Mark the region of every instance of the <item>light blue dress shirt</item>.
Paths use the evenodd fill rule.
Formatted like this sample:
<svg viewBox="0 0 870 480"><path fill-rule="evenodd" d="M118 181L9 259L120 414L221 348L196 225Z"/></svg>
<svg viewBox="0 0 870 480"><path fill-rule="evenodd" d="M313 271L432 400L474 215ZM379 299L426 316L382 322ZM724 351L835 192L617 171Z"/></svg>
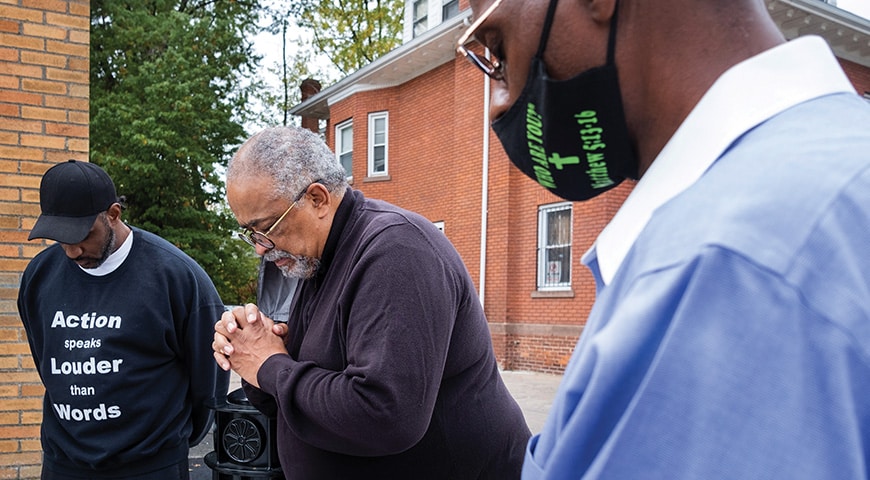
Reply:
<svg viewBox="0 0 870 480"><path fill-rule="evenodd" d="M566 371L544 430L528 443L523 479L870 479L870 105L857 96L822 39L805 37L754 57L726 72L705 96L671 140L584 259L598 283L598 297Z"/></svg>

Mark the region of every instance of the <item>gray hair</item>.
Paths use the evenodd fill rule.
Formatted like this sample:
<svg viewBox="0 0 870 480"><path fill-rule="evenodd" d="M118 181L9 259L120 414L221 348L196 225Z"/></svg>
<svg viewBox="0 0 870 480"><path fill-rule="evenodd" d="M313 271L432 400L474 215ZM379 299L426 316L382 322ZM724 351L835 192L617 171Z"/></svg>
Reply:
<svg viewBox="0 0 870 480"><path fill-rule="evenodd" d="M275 181L275 194L283 198L293 199L310 184L315 181L324 185L329 191L334 193L340 188L340 195L347 186L346 174L343 168L321 137L309 130L297 127L281 126L265 129L249 138L234 155L228 164L227 183L245 178L268 176Z"/></svg>

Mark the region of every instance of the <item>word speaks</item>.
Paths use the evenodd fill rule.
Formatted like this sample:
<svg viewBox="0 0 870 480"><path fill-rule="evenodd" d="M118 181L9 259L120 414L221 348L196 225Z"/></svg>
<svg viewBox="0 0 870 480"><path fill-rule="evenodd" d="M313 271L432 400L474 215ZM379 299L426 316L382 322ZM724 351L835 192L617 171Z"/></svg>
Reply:
<svg viewBox="0 0 870 480"><path fill-rule="evenodd" d="M62 311L57 311L51 324L51 328L73 328L92 329L101 328L120 329L122 320L121 316L113 315L99 315L95 312L89 313L84 313L82 316L72 315L65 316Z"/></svg>
<svg viewBox="0 0 870 480"><path fill-rule="evenodd" d="M92 338L89 340L75 340L69 339L64 341L64 348L70 351L77 349L84 349L101 348L101 339L96 339Z"/></svg>

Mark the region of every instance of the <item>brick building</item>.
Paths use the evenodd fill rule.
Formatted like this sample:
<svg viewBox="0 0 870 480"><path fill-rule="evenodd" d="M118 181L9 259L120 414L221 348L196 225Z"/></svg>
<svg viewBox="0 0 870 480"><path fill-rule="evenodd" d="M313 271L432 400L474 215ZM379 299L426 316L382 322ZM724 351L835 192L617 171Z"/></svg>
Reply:
<svg viewBox="0 0 870 480"><path fill-rule="evenodd" d="M499 362L506 369L562 372L588 315L594 296L594 280L579 260L633 187L629 182L591 201L579 203L564 202L539 187L510 164L487 119L488 78L454 52L456 41L465 28L464 20L470 17L467 0L406 0L404 45L324 90L309 96L291 110L308 126L318 124L348 171L354 187L373 197L380 198L418 212L440 225L462 255L483 300ZM788 39L809 34L822 35L833 48L857 90L870 99L870 22L818 0L768 0L765 5Z"/></svg>
<svg viewBox="0 0 870 480"><path fill-rule="evenodd" d="M27 242L27 235L39 213L38 189L41 176L51 165L71 158L84 161L88 159L89 79L89 0L0 0L0 479L38 478L41 455L39 440L43 387L32 362L24 331L17 314L16 299L20 275L30 259L45 246L45 242Z"/></svg>
<svg viewBox="0 0 870 480"><path fill-rule="evenodd" d="M632 186L627 184L590 202L565 203L534 185L509 164L485 117L488 86L481 73L454 55L454 45L469 14L466 0L407 0L405 45L325 90L313 95L294 109L296 114L324 121L326 138L349 168L355 188L419 212L440 225L462 255L484 301L499 360L505 368L562 371L593 301L593 284L578 259L620 205ZM39 436L43 387L32 363L15 304L20 274L28 262L46 243L25 241L39 211L38 186L42 173L53 164L69 159L88 160L88 80L89 0L0 0L0 479L38 478L41 459ZM870 92L870 23L814 0L770 0L765 3L788 37L819 33L831 43L859 92Z"/></svg>

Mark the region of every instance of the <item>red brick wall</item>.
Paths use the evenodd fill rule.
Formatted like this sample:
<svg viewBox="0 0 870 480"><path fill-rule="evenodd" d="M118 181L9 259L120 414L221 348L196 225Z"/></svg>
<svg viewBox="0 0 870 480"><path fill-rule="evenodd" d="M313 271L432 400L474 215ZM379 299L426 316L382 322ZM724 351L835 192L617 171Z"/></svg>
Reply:
<svg viewBox="0 0 870 480"><path fill-rule="evenodd" d="M476 285L480 288L483 150L483 136L487 135L490 143L489 166L489 183L484 304L492 332L495 352L502 367L512 369L561 372L566 365L594 298L594 281L579 259L621 204L631 187L627 185L590 202L574 204L574 234L572 289L569 296L540 296L536 290L537 207L561 200L539 187L511 165L496 137L484 123L484 77L465 61L446 64L400 86L356 94L331 106L331 118L327 133L328 140L334 148L334 126L352 118L354 131L353 184L368 196L385 200L417 212L431 220L445 222L445 232L460 253ZM366 179L368 131L368 113L389 111L389 181ZM555 333L548 326L561 327Z"/></svg>
<svg viewBox="0 0 870 480"><path fill-rule="evenodd" d="M474 121L458 115L455 106L453 64L447 64L401 86L358 94L331 107L331 123L327 130L330 144L334 147L334 125L352 118L354 131L353 172L353 186L371 197L382 199L419 213L432 221L444 221L447 234L459 251L473 278L477 281L480 249L480 231L481 157L478 139L483 128L479 120L475 121L473 133L468 126ZM367 177L368 113L389 112L388 181Z"/></svg>
<svg viewBox="0 0 870 480"><path fill-rule="evenodd" d="M331 118L327 133L328 141L334 148L334 125L353 118L354 130L354 186L371 197L383 199L420 213L433 221L445 221L445 233L455 245L480 290L481 187L483 164L483 135L490 137L485 281L482 295L497 357L502 367L509 369L561 372L566 365L593 303L595 292L592 276L579 260L634 187L631 181L591 201L573 204L572 291L555 295L536 291L537 207L562 201L538 186L511 165L491 129L484 130L484 78L477 69L461 59L442 66L400 86L356 94L331 106ZM372 181L366 177L368 113L389 111L389 181ZM845 61L841 62L860 93L870 89L870 69Z"/></svg>
<svg viewBox="0 0 870 480"><path fill-rule="evenodd" d="M870 96L870 67L865 67L856 63L846 60L840 59L840 63L849 78L852 82L855 88L860 95Z"/></svg>
<svg viewBox="0 0 870 480"><path fill-rule="evenodd" d="M0 0L0 479L38 478L41 460L39 437L43 388L34 367L15 303L21 273L28 262L45 244L41 242L27 242L26 238L39 212L38 187L42 173L53 164L71 158L86 161L88 157L88 115L89 2L85 0Z"/></svg>

